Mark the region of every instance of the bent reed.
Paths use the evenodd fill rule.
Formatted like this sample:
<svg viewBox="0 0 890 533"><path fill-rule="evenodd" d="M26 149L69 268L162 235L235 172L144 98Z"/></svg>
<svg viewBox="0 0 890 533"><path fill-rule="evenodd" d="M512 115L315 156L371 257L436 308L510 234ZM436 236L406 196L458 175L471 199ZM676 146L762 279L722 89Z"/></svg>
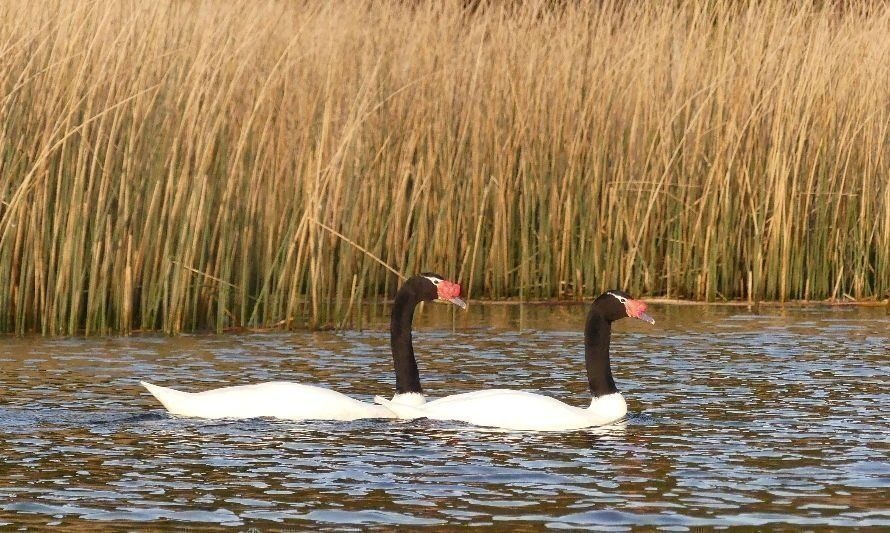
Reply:
<svg viewBox="0 0 890 533"><path fill-rule="evenodd" d="M890 8L878 2L691 1L661 2L254 1L5 0L0 12L0 330L57 334L330 324L355 314L362 301L392 294L400 281L369 253L407 274L431 269L459 280L470 297L577 298L618 286L634 294L700 299L767 299L882 298L890 289Z"/></svg>

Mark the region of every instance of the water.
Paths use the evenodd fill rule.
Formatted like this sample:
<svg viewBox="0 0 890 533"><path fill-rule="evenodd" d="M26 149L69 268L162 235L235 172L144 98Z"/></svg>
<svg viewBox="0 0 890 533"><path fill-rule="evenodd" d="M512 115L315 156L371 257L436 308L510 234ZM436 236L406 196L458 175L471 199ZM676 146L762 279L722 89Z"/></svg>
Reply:
<svg viewBox="0 0 890 533"><path fill-rule="evenodd" d="M476 429L452 423L371 421L352 422L210 421L172 418L136 383L140 378L195 391L227 384L283 379L327 385L369 401L374 393L392 394L393 380L384 319L364 332L80 339L4 338L0 350L0 526L23 526L212 528L221 525L257 530L489 525L510 529L653 526L682 529L700 526L767 525L890 526L890 425L886 414L890 413L890 319L883 308L760 309L760 315L738 307L654 307L655 326L624 320L613 336L613 370L631 409L627 421L604 428L564 433L514 433ZM494 386L546 392L580 407L588 404L580 334L586 308L575 306L477 306L454 316L446 306L428 306L416 323L415 343L425 387L431 397Z"/></svg>

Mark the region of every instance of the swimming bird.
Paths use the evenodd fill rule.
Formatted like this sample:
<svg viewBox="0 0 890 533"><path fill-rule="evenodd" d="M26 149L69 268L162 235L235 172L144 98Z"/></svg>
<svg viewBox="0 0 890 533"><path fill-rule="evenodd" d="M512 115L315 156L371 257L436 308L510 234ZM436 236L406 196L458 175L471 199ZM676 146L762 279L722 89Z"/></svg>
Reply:
<svg viewBox="0 0 890 533"><path fill-rule="evenodd" d="M654 325L654 319L646 313L647 307L644 302L633 299L627 294L616 289L602 294L593 302L588 315L585 330L585 360L589 385L593 398L588 408L574 407L548 396L521 391L497 389L458 394L420 404L406 404L375 397L375 402L390 409L403 419L426 418L436 420L459 421L479 426L518 430L553 431L578 429L608 424L624 417L628 411L625 399L617 389L611 371L609 351L612 323L626 317L633 317Z"/></svg>
<svg viewBox="0 0 890 533"><path fill-rule="evenodd" d="M239 419L261 417L271 417L290 420L328 420L349 421L366 418L392 418L396 415L388 408L360 401L338 392L323 387L290 382L271 382L227 387L194 393L180 391L141 381L142 385L163 404L172 415L212 419L225 418ZM460 286L433 273L425 273L408 279L397 292L392 310L391 325L391 347L396 377L397 391L392 401L397 404L418 404L424 401L420 387L419 374L413 350L411 331L414 309L422 301L437 301L448 302L465 309L467 305L460 297Z"/></svg>

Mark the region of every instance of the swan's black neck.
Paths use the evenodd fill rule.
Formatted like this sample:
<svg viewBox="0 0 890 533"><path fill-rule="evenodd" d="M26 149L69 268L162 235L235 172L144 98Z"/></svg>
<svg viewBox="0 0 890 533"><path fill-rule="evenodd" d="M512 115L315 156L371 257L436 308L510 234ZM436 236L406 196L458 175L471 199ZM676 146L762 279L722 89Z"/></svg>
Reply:
<svg viewBox="0 0 890 533"><path fill-rule="evenodd" d="M391 331L391 347L396 377L396 390L398 394L407 393L422 393L419 374L412 343L412 324L415 307L422 300L408 283L397 292L392 311L390 333Z"/></svg>
<svg viewBox="0 0 890 533"><path fill-rule="evenodd" d="M585 330L585 360L589 384L592 395L596 397L618 392L611 372L609 350L611 330L611 322L604 318L597 306L593 305L588 315Z"/></svg>

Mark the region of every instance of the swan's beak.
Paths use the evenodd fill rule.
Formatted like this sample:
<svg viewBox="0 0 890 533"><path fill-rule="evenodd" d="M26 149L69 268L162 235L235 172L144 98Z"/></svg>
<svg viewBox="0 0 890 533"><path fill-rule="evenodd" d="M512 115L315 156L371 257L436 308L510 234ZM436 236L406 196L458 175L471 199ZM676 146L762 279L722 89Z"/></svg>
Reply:
<svg viewBox="0 0 890 533"><path fill-rule="evenodd" d="M438 296L437 301L446 302L451 303L463 309L467 309L467 303L460 297L461 291L460 285L446 280L442 280L437 287Z"/></svg>
<svg viewBox="0 0 890 533"><path fill-rule="evenodd" d="M456 297L450 298L439 298L438 301L449 303L451 303L465 310L468 306L466 302L462 298Z"/></svg>
<svg viewBox="0 0 890 533"><path fill-rule="evenodd" d="M645 312L641 312L636 318L653 325L655 324L655 320L649 315Z"/></svg>
<svg viewBox="0 0 890 533"><path fill-rule="evenodd" d="M653 325L655 321L651 316L647 314L647 303L637 300L627 299L625 306L627 312L627 316L636 318Z"/></svg>

